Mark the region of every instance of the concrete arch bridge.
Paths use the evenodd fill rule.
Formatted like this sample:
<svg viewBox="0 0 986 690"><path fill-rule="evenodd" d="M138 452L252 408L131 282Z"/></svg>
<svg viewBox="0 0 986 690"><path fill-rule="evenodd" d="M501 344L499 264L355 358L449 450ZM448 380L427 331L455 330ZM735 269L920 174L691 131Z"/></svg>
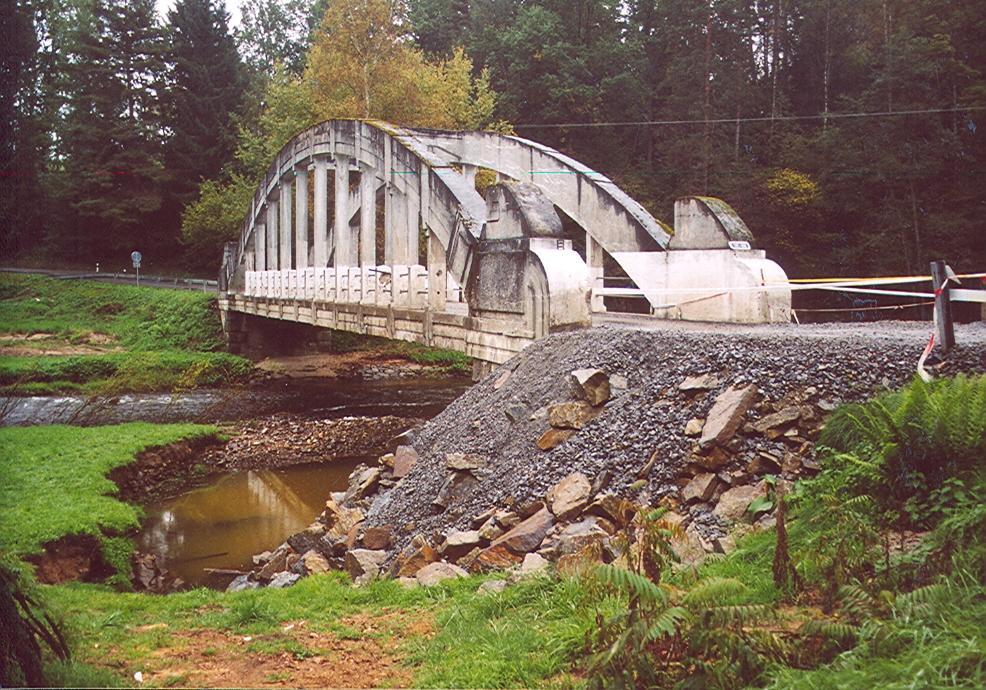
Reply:
<svg viewBox="0 0 986 690"><path fill-rule="evenodd" d="M658 318L739 322L787 322L790 318L790 293L787 289L758 290L758 286L787 282L783 270L754 247L750 230L725 202L691 196L675 203L674 230L657 220L605 176L548 147L521 138L485 132L457 132L402 128L378 121L337 120L320 123L298 134L279 152L256 191L238 242L226 246L220 278L220 306L231 345L236 349L278 319L458 350L484 363L501 363L536 339L556 330L591 326L593 314L630 299ZM479 169L496 182L478 192L476 182Z"/></svg>

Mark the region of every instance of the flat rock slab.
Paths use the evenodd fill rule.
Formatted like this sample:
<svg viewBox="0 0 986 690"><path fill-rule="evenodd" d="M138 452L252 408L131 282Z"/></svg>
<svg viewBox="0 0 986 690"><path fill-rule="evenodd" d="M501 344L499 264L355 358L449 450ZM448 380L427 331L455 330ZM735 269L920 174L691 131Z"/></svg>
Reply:
<svg viewBox="0 0 986 690"><path fill-rule="evenodd" d="M591 485L587 477L580 473L573 473L564 478L549 490L546 500L551 511L558 519L564 521L576 517L588 504L590 497Z"/></svg>
<svg viewBox="0 0 986 690"><path fill-rule="evenodd" d="M704 425L700 442L700 446L722 445L732 438L742 423L745 415L755 402L757 397L758 391L756 386L751 384L743 387L731 387L717 397L708 415Z"/></svg>
<svg viewBox="0 0 986 690"><path fill-rule="evenodd" d="M555 521L554 517L547 508L543 508L533 515L520 523L490 544L490 549L501 546L515 554L522 555L537 550L549 530Z"/></svg>
<svg viewBox="0 0 986 690"><path fill-rule="evenodd" d="M394 454L393 467L393 476L399 479L405 477L411 470L418 461L419 457L414 448L410 446L402 445L397 448Z"/></svg>

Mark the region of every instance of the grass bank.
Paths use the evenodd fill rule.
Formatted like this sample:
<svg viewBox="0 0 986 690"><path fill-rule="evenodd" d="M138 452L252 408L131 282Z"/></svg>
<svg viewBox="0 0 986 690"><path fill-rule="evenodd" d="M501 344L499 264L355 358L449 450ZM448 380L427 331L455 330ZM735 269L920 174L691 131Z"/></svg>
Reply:
<svg viewBox="0 0 986 690"><path fill-rule="evenodd" d="M342 331L332 330L329 348L331 352L340 353L370 351L386 356L399 357L419 364L443 367L451 373L467 375L472 372L472 358L458 351L431 347L422 344L363 335Z"/></svg>
<svg viewBox="0 0 986 690"><path fill-rule="evenodd" d="M216 385L244 380L253 368L247 360L222 352L223 340L215 298L199 292L143 288L15 274L0 274L0 392L20 394L41 394L57 392L106 393L171 390Z"/></svg>
<svg viewBox="0 0 986 690"><path fill-rule="evenodd" d="M104 560L118 572L110 579L117 585L128 586L132 543L125 535L139 526L140 508L116 499L117 487L106 475L115 468L131 463L140 452L148 448L215 434L215 427L186 424L168 425L133 423L124 425L86 428L65 426L52 426L0 429L0 505L3 509L0 524L0 553L19 558L40 553L44 544L69 535L90 535L101 544Z"/></svg>

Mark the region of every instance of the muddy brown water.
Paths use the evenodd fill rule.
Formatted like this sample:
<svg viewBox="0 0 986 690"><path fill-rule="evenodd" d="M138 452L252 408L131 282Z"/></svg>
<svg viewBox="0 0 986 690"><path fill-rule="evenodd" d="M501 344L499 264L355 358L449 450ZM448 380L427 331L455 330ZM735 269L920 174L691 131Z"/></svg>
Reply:
<svg viewBox="0 0 986 690"><path fill-rule="evenodd" d="M146 515L137 543L139 551L155 554L167 571L193 585L210 584L211 577L205 569L250 569L252 555L275 547L287 537L307 527L321 511L330 492L346 489L349 472L362 460L349 459L324 463L300 465L272 470L251 470L223 476L211 485L162 501L145 506Z"/></svg>
<svg viewBox="0 0 986 690"><path fill-rule="evenodd" d="M211 484L172 498L145 505L145 518L135 544L140 551L154 554L169 573L193 585L216 585L205 569L249 569L252 555L274 548L290 535L307 527L323 509L330 492L346 489L349 473L360 462L375 462L375 458L334 459L324 463L294 465L277 469L245 471L221 476ZM295 379L236 389L198 390L180 394L136 394L87 399L74 396L0 398L0 426L59 424L95 425L142 421L161 423L188 422L221 422L259 418L280 413L314 420L333 419L350 416L369 417L396 416L423 419L434 417L472 384L467 378L412 378L380 381L352 379Z"/></svg>

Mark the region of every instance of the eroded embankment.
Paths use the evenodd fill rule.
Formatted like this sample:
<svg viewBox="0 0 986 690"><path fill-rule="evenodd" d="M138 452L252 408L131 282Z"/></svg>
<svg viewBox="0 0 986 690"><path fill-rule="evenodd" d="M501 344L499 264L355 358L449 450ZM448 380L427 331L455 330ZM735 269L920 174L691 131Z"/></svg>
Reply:
<svg viewBox="0 0 986 690"><path fill-rule="evenodd" d="M481 381L416 433L412 444L370 468L356 469L346 495L336 495L317 523L273 554L281 565L303 574L305 553L317 568L345 564L356 578L394 564L393 573L407 574L437 557L475 569L509 564L534 551L553 559L620 527L614 504L590 506L611 496L636 505L664 505L676 511L673 517L690 536L690 548L719 549L732 523L771 519L748 511L750 503L772 492L768 477L792 480L816 470L812 445L825 418L840 402L860 400L911 379L927 333L922 326L883 324L855 329L843 326L739 332L683 329L648 331L609 328L555 335L537 343ZM927 367L937 375L986 371L986 327L976 325L959 330L959 346L944 361L931 359ZM609 397L595 406L577 400L585 395L573 381L573 370L599 369L609 382ZM521 527L504 552L502 538ZM263 574L268 578L279 569L268 563ZM554 504L562 493L564 508Z"/></svg>

